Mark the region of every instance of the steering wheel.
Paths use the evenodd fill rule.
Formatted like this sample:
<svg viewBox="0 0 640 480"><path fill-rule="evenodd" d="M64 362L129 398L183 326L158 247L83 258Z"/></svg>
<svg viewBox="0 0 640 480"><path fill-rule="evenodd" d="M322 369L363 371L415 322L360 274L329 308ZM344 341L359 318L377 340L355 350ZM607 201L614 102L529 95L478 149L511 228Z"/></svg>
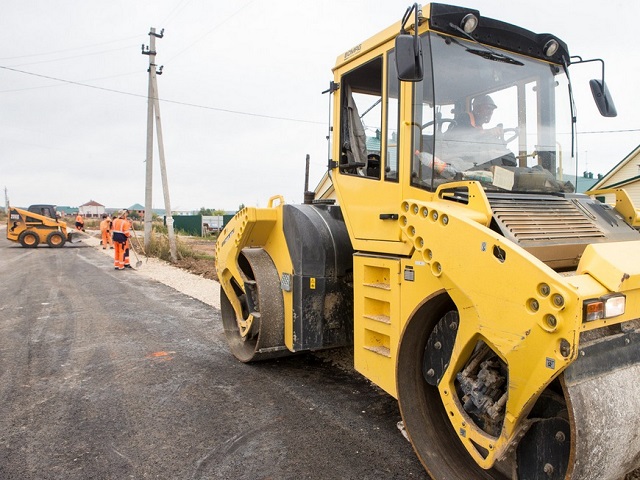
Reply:
<svg viewBox="0 0 640 480"><path fill-rule="evenodd" d="M519 134L519 129L517 128L504 128L502 131L502 136L501 140L506 144L507 144L518 138ZM512 135L507 138L507 134L512 134Z"/></svg>
<svg viewBox="0 0 640 480"><path fill-rule="evenodd" d="M435 121L430 121L426 123L421 126L421 131L423 131L427 128L436 124L438 128L437 129L438 131L443 132L442 128L445 123L455 124L456 123L454 119L450 119L445 118Z"/></svg>

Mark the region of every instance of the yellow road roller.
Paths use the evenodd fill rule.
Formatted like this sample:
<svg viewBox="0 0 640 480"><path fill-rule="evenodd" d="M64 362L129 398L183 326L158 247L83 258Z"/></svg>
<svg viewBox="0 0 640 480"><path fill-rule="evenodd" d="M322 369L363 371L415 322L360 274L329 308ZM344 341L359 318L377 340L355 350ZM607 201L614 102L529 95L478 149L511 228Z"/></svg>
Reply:
<svg viewBox="0 0 640 480"><path fill-rule="evenodd" d="M623 189L614 190L616 201L613 206L576 191L576 175L564 172L566 165L574 165L576 112L568 71L592 60L571 56L566 43L553 34L533 32L483 15L477 10L434 3L409 7L397 23L339 55L326 94L331 95L330 156L324 180L303 204L287 204L281 196L273 196L265 208L244 207L224 228L217 241L217 271L221 284L221 315L230 350L243 363L353 344L355 369L398 400L406 432L420 461L434 480L527 479L615 480L640 466L640 212ZM605 118L617 113L603 76L588 82L598 109Z"/></svg>

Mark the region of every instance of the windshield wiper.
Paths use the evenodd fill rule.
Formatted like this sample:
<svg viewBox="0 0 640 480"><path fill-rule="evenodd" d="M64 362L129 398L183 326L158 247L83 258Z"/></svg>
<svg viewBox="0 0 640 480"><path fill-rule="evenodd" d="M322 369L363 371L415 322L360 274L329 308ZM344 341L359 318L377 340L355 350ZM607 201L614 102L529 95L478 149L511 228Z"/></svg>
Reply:
<svg viewBox="0 0 640 480"><path fill-rule="evenodd" d="M474 54L489 60L507 63L520 66L524 65L523 63L515 59L503 54L494 51L488 50L480 50L476 49L466 48L467 52Z"/></svg>
<svg viewBox="0 0 640 480"><path fill-rule="evenodd" d="M484 45L457 25L450 23L449 26L484 49L485 50L480 50L464 47L468 52L482 57L483 58L519 66L523 66L525 64L507 55L495 51Z"/></svg>

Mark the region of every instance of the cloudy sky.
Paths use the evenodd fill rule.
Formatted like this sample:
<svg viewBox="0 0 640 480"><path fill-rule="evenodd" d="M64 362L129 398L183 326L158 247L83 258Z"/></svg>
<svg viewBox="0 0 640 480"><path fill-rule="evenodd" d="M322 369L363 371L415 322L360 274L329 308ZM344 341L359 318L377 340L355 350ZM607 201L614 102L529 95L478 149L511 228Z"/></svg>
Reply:
<svg viewBox="0 0 640 480"><path fill-rule="evenodd" d="M0 188L6 188L12 204L22 206L39 203L77 206L92 199L109 207L125 207L145 201L145 177L148 57L141 54L141 44L149 45L149 28L165 29L164 38L157 40L157 64L165 67L157 81L172 209L187 210L203 207L235 210L239 204L265 206L270 196L281 193L289 203L302 201L306 153L311 156L311 186L315 185L324 171L327 157L328 97L320 93L328 87L337 55L399 20L409 4L408 0L108 0L4 0L0 22ZM640 96L637 91L639 58L635 20L640 16L640 2L625 0L561 0L543 2L491 0L467 0L458 4L478 9L482 15L498 18L534 31L554 33L567 42L571 54L589 58L600 57L606 61L606 80L619 112L617 119L600 118L589 94L588 79L601 77L597 62L570 68L578 105L580 171L605 173L640 144ZM157 155L154 151L154 209L164 206Z"/></svg>

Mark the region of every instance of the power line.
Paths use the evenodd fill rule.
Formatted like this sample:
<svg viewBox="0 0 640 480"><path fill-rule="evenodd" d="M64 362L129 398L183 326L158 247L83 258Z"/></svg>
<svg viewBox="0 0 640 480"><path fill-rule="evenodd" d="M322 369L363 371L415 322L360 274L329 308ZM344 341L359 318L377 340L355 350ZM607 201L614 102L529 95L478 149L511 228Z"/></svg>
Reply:
<svg viewBox="0 0 640 480"><path fill-rule="evenodd" d="M270 119L312 124L321 125L326 125L326 122L315 121L254 113L208 106L179 101L158 98L158 100L167 103L227 113ZM0 65L0 69L2 69L33 76L70 84L125 95L147 99L149 96L102 87L40 74ZM606 130L577 132L578 135L589 134L633 133L640 132L640 128L634 129ZM112 77L103 77L107 79Z"/></svg>
<svg viewBox="0 0 640 480"><path fill-rule="evenodd" d="M173 17L178 15L191 1L192 0L181 0L172 10L161 24L164 25L168 25L170 19L171 21Z"/></svg>
<svg viewBox="0 0 640 480"><path fill-rule="evenodd" d="M132 36L110 41L98 43L90 45L84 45L81 47L77 47L66 49L59 50L48 52L23 55L11 57L1 57L0 60L12 60L30 57L51 55L54 54L91 48L98 46L116 43L119 42L141 37L140 35Z"/></svg>
<svg viewBox="0 0 640 480"><path fill-rule="evenodd" d="M58 58L47 60L43 60L32 62L11 65L11 67L19 67L28 65L32 65L45 63L49 63L78 58L83 57L90 56L94 56L100 54L109 53L122 50L127 50L132 48L132 45L127 45L127 46L106 50L101 51L93 52L71 56Z"/></svg>
<svg viewBox="0 0 640 480"><path fill-rule="evenodd" d="M582 132L580 131L576 132L580 135L581 134L597 134L618 133L625 133L636 132L640 131L640 129L622 129L620 130L612 130L590 131L586 131Z"/></svg>
<svg viewBox="0 0 640 480"><path fill-rule="evenodd" d="M13 89L7 90L0 90L0 93L8 93L39 89L46 88L50 88L64 86L59 83L54 84L37 86L20 88ZM94 81L109 79L126 76L139 75L139 70L130 72L100 77L96 77L83 80L83 82Z"/></svg>
<svg viewBox="0 0 640 480"><path fill-rule="evenodd" d="M172 100L158 98L158 100L167 103L215 111L262 118L320 125L326 125L326 122L322 122L293 118L268 115L214 107ZM107 88L59 78L25 71L10 67L0 65L0 69L8 70L15 72L65 83L119 94L141 98L148 99L147 95L138 94L114 89Z"/></svg>
<svg viewBox="0 0 640 480"><path fill-rule="evenodd" d="M210 34L215 30L220 27L238 14L256 0L250 0L250 1L223 20L207 31L203 34L198 37L190 44L168 59L165 63L167 63L179 56L194 45L199 42Z"/></svg>
<svg viewBox="0 0 640 480"><path fill-rule="evenodd" d="M111 89L83 83L40 74L29 72L6 66L1 66L0 64L0 68L3 69L32 76L38 77L65 83L75 85L116 93L132 96L139 97L147 98L146 96L138 94Z"/></svg>

